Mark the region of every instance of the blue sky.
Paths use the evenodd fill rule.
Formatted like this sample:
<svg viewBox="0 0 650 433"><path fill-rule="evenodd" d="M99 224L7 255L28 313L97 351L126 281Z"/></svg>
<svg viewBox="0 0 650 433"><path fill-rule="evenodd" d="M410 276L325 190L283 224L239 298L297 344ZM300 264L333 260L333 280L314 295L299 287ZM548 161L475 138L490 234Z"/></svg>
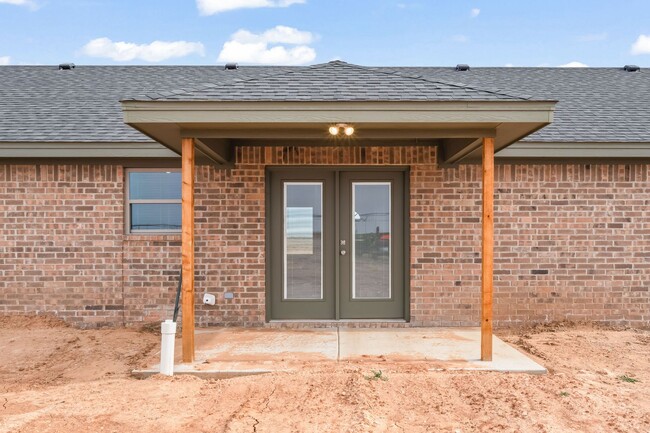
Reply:
<svg viewBox="0 0 650 433"><path fill-rule="evenodd" d="M63 62L82 64L221 64L227 61L249 64L313 64L338 59L362 65L453 65L464 62L476 66L557 66L572 64L595 66L650 65L650 0L607 1L603 0L303 0L0 0L0 64L57 64Z"/></svg>

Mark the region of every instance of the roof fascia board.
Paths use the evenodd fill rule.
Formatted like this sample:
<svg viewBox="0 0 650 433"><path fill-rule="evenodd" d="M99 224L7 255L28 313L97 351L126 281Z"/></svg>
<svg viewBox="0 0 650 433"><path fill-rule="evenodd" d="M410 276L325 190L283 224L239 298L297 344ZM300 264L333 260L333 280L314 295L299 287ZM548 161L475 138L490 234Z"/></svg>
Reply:
<svg viewBox="0 0 650 433"><path fill-rule="evenodd" d="M280 128L268 129L264 128L256 129L229 129L182 128L180 137L189 138L255 139L283 138L290 139L321 139L325 136L321 129L294 129ZM444 138L459 138L496 137L496 128L426 129L419 129L413 128L394 130L396 129L367 129L355 126L357 130L355 135L362 139L404 139L421 138L425 139Z"/></svg>
<svg viewBox="0 0 650 433"><path fill-rule="evenodd" d="M552 100L490 101L463 101L459 100L441 101L199 101L145 101L123 100L121 103L124 111L134 111L138 110L153 111L243 111L270 110L309 111L313 110L320 111L324 110L395 111L401 110L446 111L452 108L457 109L468 109L473 111L484 110L523 110L527 111L548 110L553 110L557 101Z"/></svg>
<svg viewBox="0 0 650 433"><path fill-rule="evenodd" d="M640 142L636 143L620 142L584 142L580 143L574 142L520 142L515 143L499 152L495 156L502 159L509 158L650 158L650 142Z"/></svg>
<svg viewBox="0 0 650 433"><path fill-rule="evenodd" d="M171 111L125 110L125 123L132 125L140 123L174 123L178 124L191 123L229 124L234 123L256 124L261 123L291 124L340 122L361 123L393 123L416 124L447 123L540 123L547 124L552 122L554 113L549 109L529 110L507 109L491 110L476 110L450 106L447 110L347 110L342 109L330 110L250 110L246 111L220 110L191 110Z"/></svg>
<svg viewBox="0 0 650 433"><path fill-rule="evenodd" d="M535 122L552 123L555 101L462 102L456 101L439 102L272 102L160 102L122 101L124 119L127 124L144 123L248 123L310 123L337 122L343 120L347 122L391 123L480 122Z"/></svg>
<svg viewBox="0 0 650 433"><path fill-rule="evenodd" d="M161 144L153 142L136 142L132 143L108 142L0 142L0 158L174 158L178 155Z"/></svg>

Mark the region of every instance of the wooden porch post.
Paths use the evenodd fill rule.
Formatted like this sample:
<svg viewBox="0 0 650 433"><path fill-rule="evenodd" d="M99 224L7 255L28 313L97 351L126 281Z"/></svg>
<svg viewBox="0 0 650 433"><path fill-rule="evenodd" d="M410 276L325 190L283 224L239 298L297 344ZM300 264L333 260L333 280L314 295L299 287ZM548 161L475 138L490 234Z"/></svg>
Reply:
<svg viewBox="0 0 650 433"><path fill-rule="evenodd" d="M182 145L182 270L182 362L193 362L195 354L194 343L195 322L194 305L195 301L194 282L194 168L195 159L194 144L194 138L182 138Z"/></svg>
<svg viewBox="0 0 650 433"><path fill-rule="evenodd" d="M483 168L482 181L482 201L483 205L482 218L482 253L481 306L481 361L492 361L492 330L493 308L493 255L494 243L493 210L494 188L494 138L485 137L483 143L482 164Z"/></svg>

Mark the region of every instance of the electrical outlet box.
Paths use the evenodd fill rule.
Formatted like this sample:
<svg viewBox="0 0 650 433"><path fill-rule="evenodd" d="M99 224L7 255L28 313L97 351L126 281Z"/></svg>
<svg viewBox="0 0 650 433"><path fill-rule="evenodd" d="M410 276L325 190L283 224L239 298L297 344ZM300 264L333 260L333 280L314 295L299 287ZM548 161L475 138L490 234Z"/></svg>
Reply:
<svg viewBox="0 0 650 433"><path fill-rule="evenodd" d="M207 305L215 305L216 301L216 299L215 295L209 294L208 295L207 293L203 295L203 303Z"/></svg>

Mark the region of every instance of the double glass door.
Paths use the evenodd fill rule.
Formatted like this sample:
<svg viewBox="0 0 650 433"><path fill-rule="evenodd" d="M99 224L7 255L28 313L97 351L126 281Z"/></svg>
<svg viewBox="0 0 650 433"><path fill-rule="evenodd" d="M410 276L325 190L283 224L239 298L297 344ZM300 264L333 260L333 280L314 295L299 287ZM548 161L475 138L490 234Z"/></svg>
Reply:
<svg viewBox="0 0 650 433"><path fill-rule="evenodd" d="M290 171L272 171L270 177L270 208L268 261L270 308L271 319L329 320L344 319L404 319L405 264L403 172L338 171L322 169L302 169Z"/></svg>

